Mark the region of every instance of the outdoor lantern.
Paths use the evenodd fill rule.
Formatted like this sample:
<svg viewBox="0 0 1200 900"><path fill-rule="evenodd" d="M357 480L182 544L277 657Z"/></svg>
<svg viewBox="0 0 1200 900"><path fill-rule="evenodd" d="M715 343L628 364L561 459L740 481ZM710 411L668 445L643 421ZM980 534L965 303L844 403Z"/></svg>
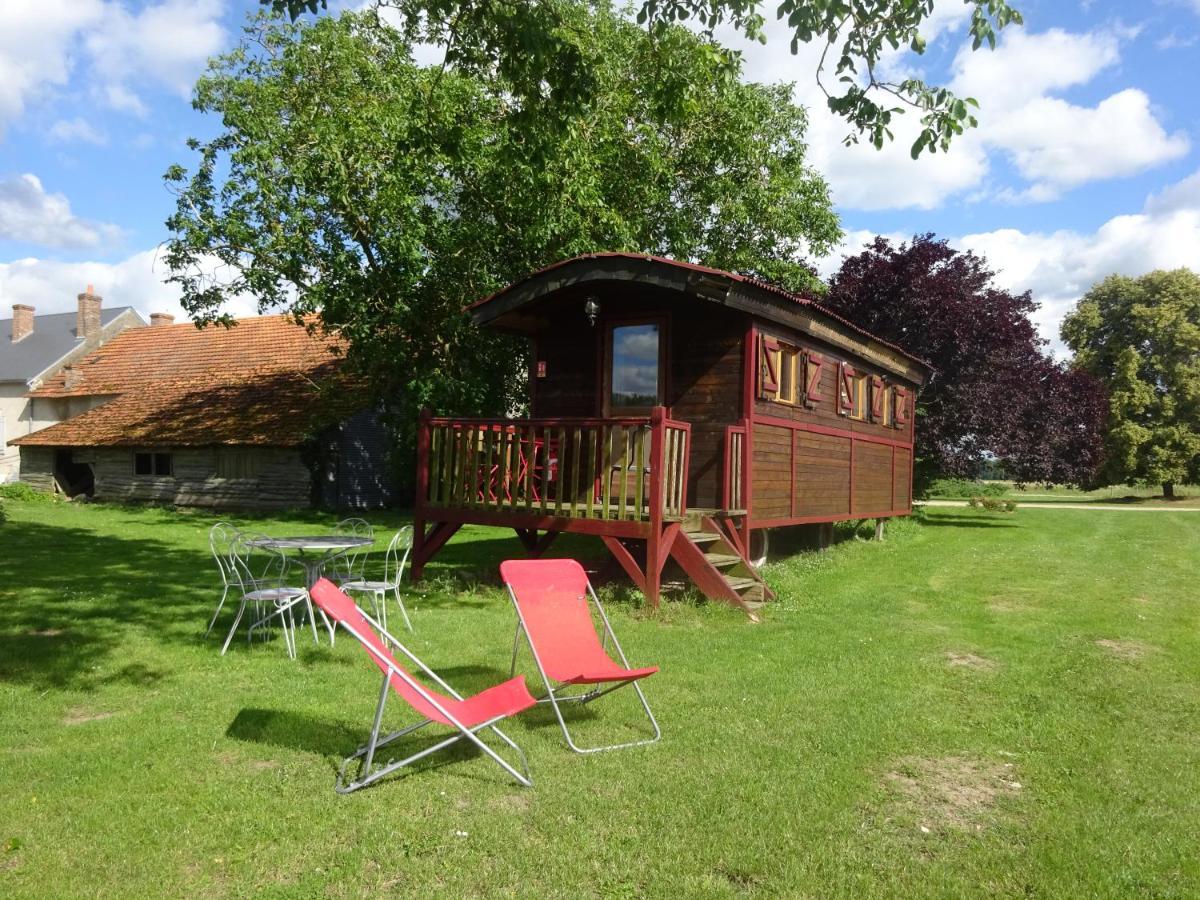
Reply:
<svg viewBox="0 0 1200 900"><path fill-rule="evenodd" d="M588 319L590 325L594 326L600 311L600 305L594 296L590 296L585 300L584 310L585 314Z"/></svg>

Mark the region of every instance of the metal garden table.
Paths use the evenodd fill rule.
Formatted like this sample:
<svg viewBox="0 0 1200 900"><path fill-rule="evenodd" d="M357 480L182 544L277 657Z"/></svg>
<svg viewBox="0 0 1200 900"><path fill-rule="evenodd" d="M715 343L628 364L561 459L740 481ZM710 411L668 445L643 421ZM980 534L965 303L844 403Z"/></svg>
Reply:
<svg viewBox="0 0 1200 900"><path fill-rule="evenodd" d="M330 534L281 537L272 537L247 540L246 545L268 550L283 555L294 553L296 562L306 571L306 588L310 589L322 575L324 566L351 550L373 544L375 539L367 537ZM314 612L311 600L306 595L305 600L310 618L314 623L314 638L316 638ZM322 611L321 615L333 643L333 627Z"/></svg>

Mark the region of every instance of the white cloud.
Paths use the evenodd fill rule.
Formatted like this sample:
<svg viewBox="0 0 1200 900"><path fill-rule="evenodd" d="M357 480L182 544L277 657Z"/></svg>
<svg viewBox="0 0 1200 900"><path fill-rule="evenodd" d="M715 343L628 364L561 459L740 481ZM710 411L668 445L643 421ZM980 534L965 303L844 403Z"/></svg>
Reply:
<svg viewBox="0 0 1200 900"><path fill-rule="evenodd" d="M1120 60L1120 41L1130 33L1102 32L1074 34L1054 29L1040 34L1013 32L993 53L973 53L966 47L958 52L951 88L962 96L975 96L982 105L980 140L989 147L1007 154L1029 186L1000 199L1041 201L1053 199L1065 190L1093 181L1130 175L1185 155L1191 146L1184 133L1168 134L1155 117L1148 95L1137 89L1120 90L1091 107L1073 104L1049 93L1088 83Z"/></svg>
<svg viewBox="0 0 1200 900"><path fill-rule="evenodd" d="M100 146L107 144L107 136L80 116L69 120L58 120L50 128L46 135L53 141L64 143L88 143Z"/></svg>
<svg viewBox="0 0 1200 900"><path fill-rule="evenodd" d="M103 8L101 0L4 0L0 5L0 134L6 125L20 117L29 102L47 88L65 85L79 52L73 41L78 32L93 25L101 16Z"/></svg>
<svg viewBox="0 0 1200 900"><path fill-rule="evenodd" d="M1056 355L1065 356L1067 352L1058 335L1062 319L1089 288L1110 274L1138 276L1157 269L1187 267L1196 270L1200 264L1200 170L1146 199L1142 212L1115 216L1090 233L1067 230L1025 232L1011 227L950 238L951 245L984 256L999 286L1015 292L1030 291L1040 307L1033 319ZM821 276L828 278L839 268L844 257L861 251L877 234L868 230L847 231L841 246L830 255L815 262ZM911 239L911 235L894 233L882 235L896 245Z"/></svg>
<svg viewBox="0 0 1200 900"><path fill-rule="evenodd" d="M227 36L219 23L225 0L164 0L133 12L123 3L111 3L100 23L86 35L85 42L98 71L111 86L126 88L128 81L149 78L184 97L189 96L193 84L208 58L224 48Z"/></svg>
<svg viewBox="0 0 1200 900"><path fill-rule="evenodd" d="M178 323L189 319L180 304L178 288L163 282L167 272L157 250L145 250L117 263L85 262L68 263L42 259L23 259L0 264L0 307L5 309L16 302L33 305L38 313L68 312L76 309L76 296L89 282L103 298L105 307L134 306L147 320L151 312L165 312L175 316ZM228 311L239 317L255 315L257 311L253 299L242 298L229 305Z"/></svg>
<svg viewBox="0 0 1200 900"><path fill-rule="evenodd" d="M785 22L768 21L766 46L751 44L725 28L718 37L743 53L746 79L765 82L795 81L795 98L810 110L809 146L811 163L829 180L836 204L851 209L937 208L952 196L966 196L987 186L989 200L1029 202L1049 200L1080 184L1133 174L1186 154L1190 143L1182 133L1169 134L1156 117L1147 94L1135 89L1120 90L1092 106L1073 104L1057 94L1090 83L1120 62L1122 42L1132 39L1133 31L1114 28L1075 34L1058 29L1032 34L1015 27L1004 30L996 50L972 51L963 31L971 9L965 4L938 3L936 16L925 30L929 42L963 40L947 77L923 76L934 83L947 82L958 95L978 98L980 127L956 139L948 154L927 154L913 162L908 152L918 132L919 116L912 110L894 120L895 139L878 152L868 144L842 146L850 125L827 110L826 99L814 81L821 49L817 44L802 46L795 57L789 51L790 31ZM1014 187L996 190L987 185L993 155L1009 157L1022 180ZM923 57L902 51L888 55L881 69L887 73L922 76ZM837 85L831 67L825 80Z"/></svg>
<svg viewBox="0 0 1200 900"><path fill-rule="evenodd" d="M71 85L73 76L79 76L80 90L89 89L100 101L118 110L145 116L147 107L132 85L141 90L156 84L185 96L208 57L224 48L227 36L219 23L226 0L161 0L134 10L132 0L0 0L0 130L18 119L30 103Z"/></svg>
<svg viewBox="0 0 1200 900"><path fill-rule="evenodd" d="M59 248L78 248L95 247L113 243L120 238L121 230L114 225L89 221L73 214L68 200L63 194L47 194L36 175L24 174L13 178L0 179L0 239L8 239Z"/></svg>

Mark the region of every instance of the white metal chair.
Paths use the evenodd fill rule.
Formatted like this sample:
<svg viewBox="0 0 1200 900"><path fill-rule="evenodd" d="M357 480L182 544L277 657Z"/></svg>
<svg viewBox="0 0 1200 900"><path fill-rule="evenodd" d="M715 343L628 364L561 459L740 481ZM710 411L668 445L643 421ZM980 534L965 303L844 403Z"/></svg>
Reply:
<svg viewBox="0 0 1200 900"><path fill-rule="evenodd" d="M387 631L386 594L391 593L400 610L409 631L414 631L400 594L400 584L412 545L412 526L405 526L395 533L389 543L385 554L382 580L371 580L365 577L347 581L339 585L344 592L371 593L375 616Z"/></svg>
<svg viewBox="0 0 1200 900"><path fill-rule="evenodd" d="M361 581L365 579L364 568L373 545L369 544L354 549L333 559L333 580L340 585L350 581ZM355 517L342 520L333 527L333 534L367 538L374 542L374 528L364 519Z"/></svg>
<svg viewBox="0 0 1200 900"><path fill-rule="evenodd" d="M262 577L255 576L253 561L255 547L249 542L267 537L261 535L240 533L232 543L228 558L228 565L242 593L239 608L221 651L222 656L226 652L248 605L253 605L256 618L248 630L247 639L251 640L255 629L265 625L275 618L279 618L289 656L294 659L296 654L294 606L299 603L309 604L309 594L305 587L290 586L286 584L288 567L287 557L282 554L271 553ZM316 620L310 615L314 635L316 639Z"/></svg>
<svg viewBox="0 0 1200 900"><path fill-rule="evenodd" d="M221 596L206 631L206 637L210 634L227 598L230 589L238 586L237 576L230 568L229 558L231 547L239 532L235 526L227 522L217 522L209 531L209 546L218 567L222 582Z"/></svg>

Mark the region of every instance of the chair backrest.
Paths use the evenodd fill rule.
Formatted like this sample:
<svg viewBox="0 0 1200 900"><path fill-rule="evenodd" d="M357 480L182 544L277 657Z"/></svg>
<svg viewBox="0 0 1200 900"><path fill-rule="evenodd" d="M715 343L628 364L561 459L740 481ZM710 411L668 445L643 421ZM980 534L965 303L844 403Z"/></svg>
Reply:
<svg viewBox="0 0 1200 900"><path fill-rule="evenodd" d="M209 530L209 541L210 549L219 569L223 584L228 587L234 585L237 581L236 576L230 568L229 556L231 546L239 533L238 529L230 523L221 521L215 524Z"/></svg>
<svg viewBox="0 0 1200 900"><path fill-rule="evenodd" d="M395 533L389 542L385 557L383 581L388 584L399 584L412 547L412 539L413 531L412 526L404 526Z"/></svg>
<svg viewBox="0 0 1200 900"><path fill-rule="evenodd" d="M310 593L312 600L332 619L345 628L363 644L369 657L382 672L390 675L390 682L395 692L421 715L443 724L451 724L433 705L404 678L396 673L401 671L411 679L411 673L397 662L392 653L371 624L349 596L326 578L321 578L313 586ZM456 700L424 687L443 707L454 704Z"/></svg>
<svg viewBox="0 0 1200 900"><path fill-rule="evenodd" d="M592 617L588 578L581 565L573 559L507 560L500 565L501 577L510 590L543 668L552 679L563 680L577 675L581 662L609 657L600 640Z"/></svg>
<svg viewBox="0 0 1200 900"><path fill-rule="evenodd" d="M240 587L244 594L260 588L283 586L287 568L287 560L284 555L262 548L251 546L250 541L269 540L269 536L261 533L247 532L239 532L229 546L229 552L226 558L231 576ZM261 559L261 575L257 571Z"/></svg>
<svg viewBox="0 0 1200 900"><path fill-rule="evenodd" d="M343 577L358 579L363 578L365 565L373 545L368 544L355 548L336 558L334 568ZM333 528L333 534L369 538L374 542L374 528L365 520L358 517L352 517L339 521Z"/></svg>

